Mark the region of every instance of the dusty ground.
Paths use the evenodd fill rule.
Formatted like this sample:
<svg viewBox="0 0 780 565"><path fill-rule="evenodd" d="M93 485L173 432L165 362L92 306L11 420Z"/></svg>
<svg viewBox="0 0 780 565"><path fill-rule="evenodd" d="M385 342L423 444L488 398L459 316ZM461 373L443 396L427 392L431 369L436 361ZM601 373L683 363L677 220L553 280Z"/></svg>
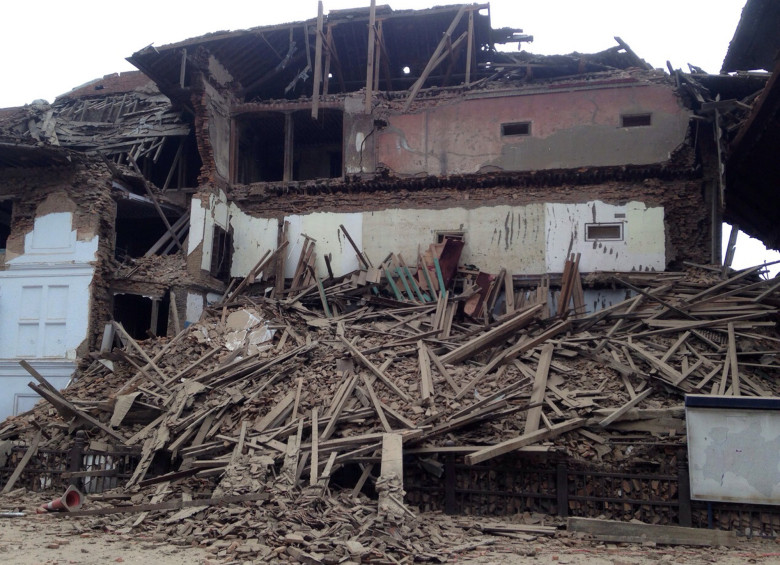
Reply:
<svg viewBox="0 0 780 565"><path fill-rule="evenodd" d="M123 563L130 565L215 565L219 563L252 563L235 554L225 558L218 558L201 548L171 544L161 535L119 531L110 532L93 519L29 514L23 517L0 518L0 563L31 565L58 565L73 564L96 565ZM780 544L769 540L742 540L733 548L651 547L629 544L603 544L574 538L563 532L555 539L540 537L533 541L518 541L495 537L495 543L452 557L449 562L473 565L543 563L606 565L710 564L739 565L750 563L780 563ZM281 554L270 562L288 562L285 553Z"/></svg>

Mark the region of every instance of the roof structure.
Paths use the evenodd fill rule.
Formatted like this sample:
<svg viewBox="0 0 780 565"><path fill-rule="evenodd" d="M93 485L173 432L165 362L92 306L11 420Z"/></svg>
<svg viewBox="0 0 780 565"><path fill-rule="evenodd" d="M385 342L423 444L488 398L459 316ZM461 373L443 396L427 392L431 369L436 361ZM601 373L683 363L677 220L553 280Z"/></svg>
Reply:
<svg viewBox="0 0 780 565"><path fill-rule="evenodd" d="M775 0L748 0L743 9L741 17L723 63L722 72L744 71L761 69L769 71L775 66L774 62L780 49L780 35L778 25L780 21L780 4Z"/></svg>

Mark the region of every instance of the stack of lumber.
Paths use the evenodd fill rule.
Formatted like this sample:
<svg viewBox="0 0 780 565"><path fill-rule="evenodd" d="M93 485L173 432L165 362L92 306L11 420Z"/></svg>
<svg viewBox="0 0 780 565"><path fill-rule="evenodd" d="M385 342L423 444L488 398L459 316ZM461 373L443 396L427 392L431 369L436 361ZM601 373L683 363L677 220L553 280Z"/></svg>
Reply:
<svg viewBox="0 0 780 565"><path fill-rule="evenodd" d="M778 282L758 279L758 268L741 271L725 280L701 272L611 275L611 283L626 289L629 299L591 314L584 312L576 257L572 258L561 291L566 302L550 308L544 280L537 297L478 322L460 313L465 300L443 284L435 301L388 300L389 280L366 285L362 294L342 295L342 306L328 312L327 293L316 274L308 282L318 286L323 309L301 301L299 292L275 298L250 293L262 267L278 260L279 253L267 253L250 276L177 336L136 342L119 324L112 324L123 346L98 355L67 391L56 391L29 367L38 382L31 385L44 399L34 410L0 425L0 439L37 437L36 447L68 447L76 429L88 430L92 448L115 446L138 450L141 459L131 478L114 495L129 497L130 506L94 508L94 513L118 514L121 528L149 527L212 547L217 554L245 553L247 557L284 553L306 562L330 562L363 550L377 559L436 554L457 535L415 536L417 513L403 504L403 486L389 470L408 451L434 458L454 447L474 466L508 453L553 445L577 457L613 463L628 458L624 442L684 443L683 395L689 393L761 396L777 395L780 341L776 328L780 292ZM360 493L373 487L380 493L380 506ZM495 277L516 296L506 277ZM382 496L396 511L383 511Z"/></svg>

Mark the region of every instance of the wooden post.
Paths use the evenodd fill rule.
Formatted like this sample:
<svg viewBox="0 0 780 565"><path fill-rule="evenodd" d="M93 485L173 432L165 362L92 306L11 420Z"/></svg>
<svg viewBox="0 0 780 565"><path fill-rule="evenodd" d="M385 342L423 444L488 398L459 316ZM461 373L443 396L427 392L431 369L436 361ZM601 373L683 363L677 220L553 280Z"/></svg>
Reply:
<svg viewBox="0 0 780 565"><path fill-rule="evenodd" d="M452 515L457 512L456 489L456 478L455 455L451 453L448 453L445 458L444 471L445 503L445 514Z"/></svg>
<svg viewBox="0 0 780 565"><path fill-rule="evenodd" d="M370 8L368 36L367 70L366 75L366 86L365 113L370 115L372 108L373 87L374 73L374 67L376 35L375 22L376 24L376 0L371 0Z"/></svg>
<svg viewBox="0 0 780 565"><path fill-rule="evenodd" d="M734 259L736 248L736 244L739 232L739 226L735 224L732 226L727 246L725 257L723 261L722 272L722 278L724 279L728 278L728 274Z"/></svg>
<svg viewBox="0 0 780 565"><path fill-rule="evenodd" d="M566 459L562 459L558 461L556 468L556 484L557 504L558 516L564 517L568 516L568 472Z"/></svg>
<svg viewBox="0 0 780 565"><path fill-rule="evenodd" d="M327 33L324 40L326 48L324 69L323 74L323 78L322 95L325 96L328 94L331 63L331 53L332 33L331 26L328 26Z"/></svg>
<svg viewBox="0 0 780 565"><path fill-rule="evenodd" d="M474 34L474 14L473 9L469 11L468 33L467 44L466 69L465 74L465 84L470 86L471 78L471 67L473 54Z"/></svg>
<svg viewBox="0 0 780 565"><path fill-rule="evenodd" d="M183 89L185 85L186 71L187 49L183 47L182 52L182 56L181 60L180 69L179 86Z"/></svg>
<svg viewBox="0 0 780 565"><path fill-rule="evenodd" d="M680 450L677 455L678 467L678 501L679 505L678 518L679 525L685 527L692 527L692 514L690 493L689 472L685 452Z"/></svg>
<svg viewBox="0 0 780 565"><path fill-rule="evenodd" d="M239 126L237 121L235 118L231 118L230 123L229 146L230 146L229 157L229 179L231 183L235 183L239 182L239 177L238 173L239 167Z"/></svg>
<svg viewBox="0 0 780 565"><path fill-rule="evenodd" d="M70 473L80 472L83 455L87 442L86 432L80 429L76 434L75 440L67 455L67 471ZM80 483L82 479L71 476L69 484L81 489Z"/></svg>
<svg viewBox="0 0 780 565"><path fill-rule="evenodd" d="M179 316L178 305L177 305L175 292L172 289L169 294L170 298L170 303L172 316L173 318L175 333L177 336L181 331L181 322Z"/></svg>
<svg viewBox="0 0 780 565"><path fill-rule="evenodd" d="M283 181L291 181L293 176L293 145L294 137L292 113L290 112L285 112L284 150L283 173Z"/></svg>
<svg viewBox="0 0 780 565"><path fill-rule="evenodd" d="M152 301L151 314L151 318L149 331L152 336L157 336L157 329L159 316L160 298L153 298Z"/></svg>
<svg viewBox="0 0 780 565"><path fill-rule="evenodd" d="M322 82L322 63L323 33L322 35L323 25L323 1L319 0L318 6L317 29L315 47L315 57L313 83L312 106L312 119L317 119L318 115L320 96L320 86Z"/></svg>

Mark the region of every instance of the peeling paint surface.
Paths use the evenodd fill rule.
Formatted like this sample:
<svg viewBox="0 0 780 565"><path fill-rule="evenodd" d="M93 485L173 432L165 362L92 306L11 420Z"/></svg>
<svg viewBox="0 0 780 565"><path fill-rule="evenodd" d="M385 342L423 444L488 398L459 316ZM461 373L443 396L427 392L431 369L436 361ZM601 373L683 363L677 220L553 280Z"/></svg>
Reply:
<svg viewBox="0 0 780 565"><path fill-rule="evenodd" d="M339 229L343 223L356 243L376 265L390 253L401 253L408 264L415 265L418 252L423 252L443 233L461 232L466 242L460 264L472 264L487 272L497 272L503 267L515 274L534 274L562 271L567 251L583 253L579 269L584 272L597 271L663 270L665 266L664 212L662 207L648 207L636 200L621 206L593 201L579 204L541 203L514 206L504 205L469 208L456 207L442 210L392 208L367 212L344 213L326 212L284 216L289 224L287 234L290 244L286 252L286 278L293 276L306 236L315 239L316 263L320 277L327 273L324 256L331 253L334 275L339 276L357 269L359 265L353 249ZM229 219L236 239L231 274L236 277L245 276L267 250L276 249L278 219L248 216L231 204ZM586 225L594 223L621 224L623 237L617 241L586 240ZM203 250L204 270L210 265L210 239L206 238ZM205 232L210 234L219 212L206 215L206 223L213 226ZM214 200L213 205L220 207L220 200Z"/></svg>
<svg viewBox="0 0 780 565"><path fill-rule="evenodd" d="M390 115L388 127L377 133L376 161L397 174L410 175L424 173L441 175L474 173L495 170L518 171L596 166L637 165L664 162L685 138L690 115L668 86L636 83L629 86L612 85L601 88L576 88L559 91L545 90L513 96L509 93L488 98L461 99L428 107L416 114ZM621 115L651 113L651 126L627 128L621 127ZM502 124L524 122L530 123L530 135L502 135Z"/></svg>
<svg viewBox="0 0 780 565"><path fill-rule="evenodd" d="M8 268L0 272L0 385L4 390L0 403L0 418L25 409L37 398L26 386L29 376L9 369L21 359L27 359L58 387L65 387L75 368L76 350L87 337L90 300L90 287L94 274L94 263L98 247L98 235L86 241L78 241L71 212L58 212L35 217L33 230L24 236L24 253L7 262Z"/></svg>

